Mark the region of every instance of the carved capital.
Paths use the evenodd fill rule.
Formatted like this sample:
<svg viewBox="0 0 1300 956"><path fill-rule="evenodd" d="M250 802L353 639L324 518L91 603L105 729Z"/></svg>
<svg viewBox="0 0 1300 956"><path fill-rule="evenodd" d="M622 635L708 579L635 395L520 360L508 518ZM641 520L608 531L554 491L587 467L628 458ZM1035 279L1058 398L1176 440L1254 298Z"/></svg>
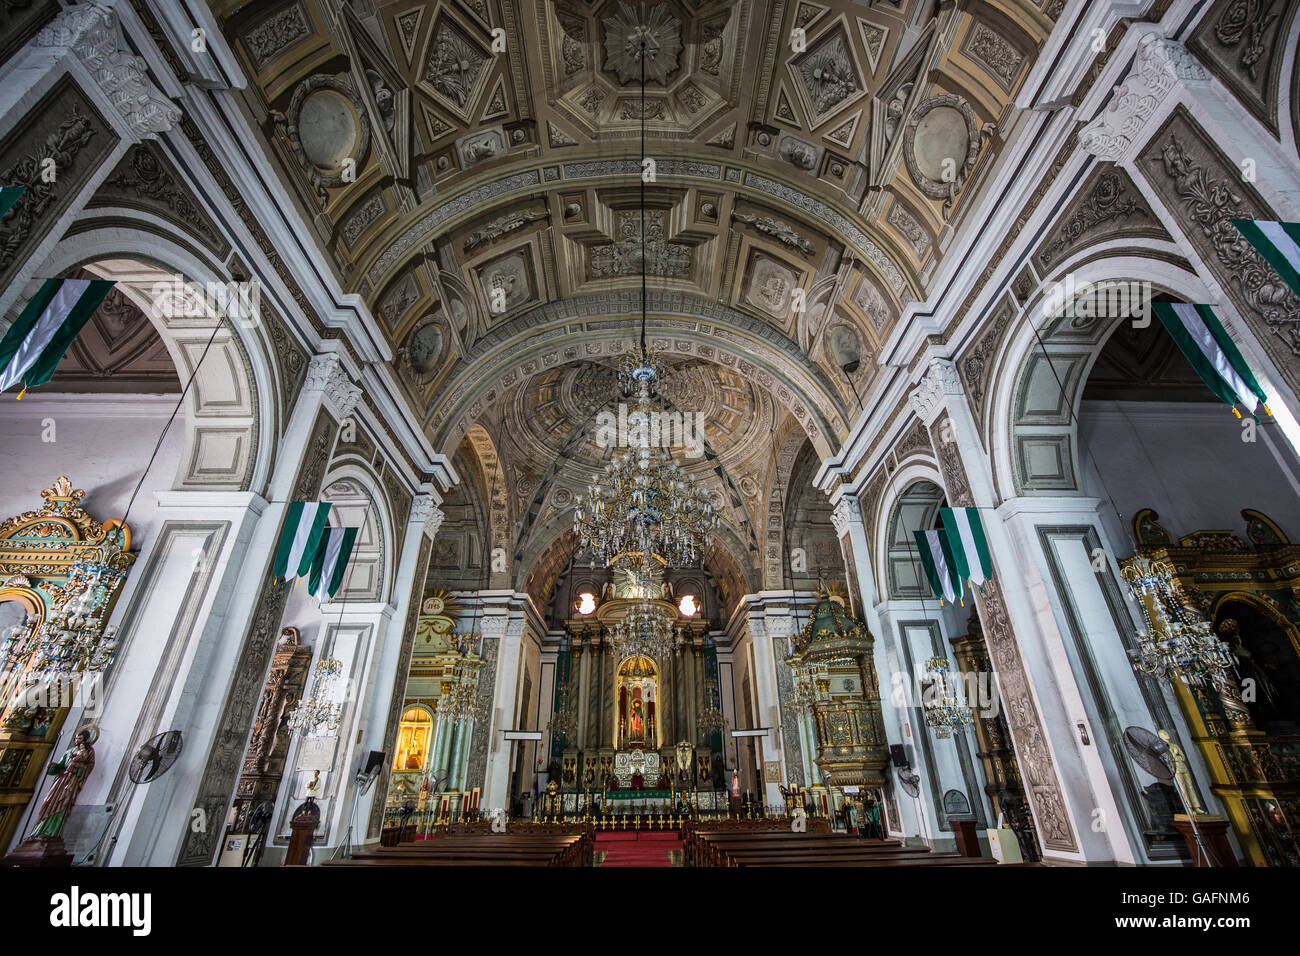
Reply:
<svg viewBox="0 0 1300 956"><path fill-rule="evenodd" d="M852 522L856 519L860 519L860 511L858 511L858 500L856 495L844 494L832 510L831 519L837 535L841 538L848 533Z"/></svg>
<svg viewBox="0 0 1300 956"><path fill-rule="evenodd" d="M171 129L181 118L181 112L147 77L147 65L143 59L130 53L122 37L117 16L113 10L100 4L91 2L67 7L37 35L33 46L59 53L72 53L80 60L93 80L113 104L123 119L130 134L136 140L150 138Z"/></svg>
<svg viewBox="0 0 1300 956"><path fill-rule="evenodd" d="M934 358L910 396L910 405L920 419L928 427L947 404L948 396L958 396L964 393L960 377L954 364L946 359Z"/></svg>
<svg viewBox="0 0 1300 956"><path fill-rule="evenodd" d="M423 534L434 540L446 514L435 504L432 495L418 495L413 500L410 520L414 523L422 524Z"/></svg>
<svg viewBox="0 0 1300 956"><path fill-rule="evenodd" d="M308 366L306 378L303 388L306 392L314 391L323 392L325 400L338 420L342 421L350 417L361 397L361 389L351 383L346 373L341 366L340 358L337 353L327 353L313 356Z"/></svg>
<svg viewBox="0 0 1300 956"><path fill-rule="evenodd" d="M1181 43L1150 34L1142 39L1133 66L1121 84L1115 87L1113 96L1106 109L1080 132L1079 143L1084 150L1104 160L1120 161L1136 143L1145 142L1148 124L1170 92L1181 83L1198 83L1208 80L1208 73Z"/></svg>

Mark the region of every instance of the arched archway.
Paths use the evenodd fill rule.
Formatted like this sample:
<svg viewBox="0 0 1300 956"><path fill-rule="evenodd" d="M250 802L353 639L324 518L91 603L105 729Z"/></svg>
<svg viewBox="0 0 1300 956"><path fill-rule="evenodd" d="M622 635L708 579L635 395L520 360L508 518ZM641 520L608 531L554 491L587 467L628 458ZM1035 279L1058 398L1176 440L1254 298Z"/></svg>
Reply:
<svg viewBox="0 0 1300 956"><path fill-rule="evenodd" d="M207 303L195 302L194 291L229 287L230 276L178 243L145 230L98 228L73 236L58 245L42 270L51 275L68 274L77 268L118 282L117 288L153 324L171 356L183 385L199 367L184 401L185 442L174 484L180 490L253 490L262 488L269 477L276 438L288 413L289 383L297 381L299 369L278 369L269 322L219 320ZM305 358L295 345L285 342L279 362L305 365ZM178 274L188 287L176 281Z"/></svg>

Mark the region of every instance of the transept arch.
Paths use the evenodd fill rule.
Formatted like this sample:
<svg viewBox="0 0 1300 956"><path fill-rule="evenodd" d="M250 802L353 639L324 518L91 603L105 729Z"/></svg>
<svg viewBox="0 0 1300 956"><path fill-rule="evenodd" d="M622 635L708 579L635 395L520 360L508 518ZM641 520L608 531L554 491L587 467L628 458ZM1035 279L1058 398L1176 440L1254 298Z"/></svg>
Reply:
<svg viewBox="0 0 1300 956"><path fill-rule="evenodd" d="M424 425L436 448L451 448L483 412L532 374L568 362L618 356L634 346L633 322L640 309L638 296L620 293L612 296L586 296L540 306L500 326L470 349L456 375L443 386L444 399L432 405ZM803 351L773 326L731 308L683 294L650 291L648 302L649 345L668 360L692 358L738 371L771 392L783 408L799 420L822 458L833 453L846 431L849 414L823 368L808 366Z"/></svg>
<svg viewBox="0 0 1300 956"><path fill-rule="evenodd" d="M925 599L932 596L920 566L912 531L935 528L939 508L945 501L943 482L937 468L928 462L915 462L896 471L885 490L879 508L879 516L888 518L877 521L874 548L878 593L885 599Z"/></svg>
<svg viewBox="0 0 1300 956"><path fill-rule="evenodd" d="M1116 326L1129 319L1122 317L1071 316L1073 309L1044 321L1043 310L1056 285L1053 281L1044 281L1023 308L1025 319L1008 338L992 373L993 391L989 404L989 442L995 482L1003 496L1081 494L1076 414L1090 371ZM1056 273L1062 283L1069 274L1077 291L1093 283L1134 283L1144 294L1170 296L1182 301L1205 302L1217 299L1196 275L1168 261L1117 250L1116 255L1076 259L1077 265L1066 265Z"/></svg>
<svg viewBox="0 0 1300 956"><path fill-rule="evenodd" d="M330 527L359 527L347 573L334 602L384 603L389 600L392 587L396 536L392 518L393 510L382 483L369 465L351 457L334 460L322 483L321 500L332 504L329 520Z"/></svg>

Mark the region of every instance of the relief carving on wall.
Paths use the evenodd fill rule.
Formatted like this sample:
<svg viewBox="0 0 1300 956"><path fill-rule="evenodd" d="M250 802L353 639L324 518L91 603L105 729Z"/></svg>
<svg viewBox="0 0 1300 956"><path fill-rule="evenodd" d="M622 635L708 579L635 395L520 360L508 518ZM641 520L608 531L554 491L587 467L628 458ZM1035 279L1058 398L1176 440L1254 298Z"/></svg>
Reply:
<svg viewBox="0 0 1300 956"><path fill-rule="evenodd" d="M1278 132L1278 112L1281 71L1289 42L1294 45L1294 31L1288 33L1287 24L1293 24L1298 0L1220 0L1200 21L1186 44L1211 69L1251 112L1276 136Z"/></svg>
<svg viewBox="0 0 1300 956"><path fill-rule="evenodd" d="M989 140L995 128L992 122L980 123L969 103L962 97L948 93L940 93L928 98L918 105L909 118L904 133L903 157L910 175L923 194L932 199L944 199L943 209L945 216L950 213L958 194L968 179L984 146Z"/></svg>
<svg viewBox="0 0 1300 956"><path fill-rule="evenodd" d="M1231 218L1276 219L1276 215L1222 155L1181 105L1147 146L1139 165L1239 308L1293 386L1300 381L1300 298L1230 222ZM1280 351L1269 344L1280 341L1284 347Z"/></svg>
<svg viewBox="0 0 1300 956"><path fill-rule="evenodd" d="M1123 169L1118 167L1099 166L1083 186L1034 257L1035 264L1043 275L1047 275L1053 266L1072 252L1095 240L1107 240L1130 235L1169 238Z"/></svg>

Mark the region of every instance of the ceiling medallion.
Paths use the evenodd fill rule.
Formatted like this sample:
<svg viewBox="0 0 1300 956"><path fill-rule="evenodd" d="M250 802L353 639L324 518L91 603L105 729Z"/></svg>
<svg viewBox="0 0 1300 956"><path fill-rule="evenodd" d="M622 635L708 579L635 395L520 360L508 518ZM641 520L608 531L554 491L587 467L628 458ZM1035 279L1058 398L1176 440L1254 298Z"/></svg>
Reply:
<svg viewBox="0 0 1300 956"><path fill-rule="evenodd" d="M629 83L642 77L641 54L643 42L645 47L644 77L648 81L665 83L668 76L678 68L678 59L682 46L680 21L671 15L666 4L660 3L652 6L642 3L634 7L620 3L617 14L604 20L606 67L618 73L620 83Z"/></svg>

